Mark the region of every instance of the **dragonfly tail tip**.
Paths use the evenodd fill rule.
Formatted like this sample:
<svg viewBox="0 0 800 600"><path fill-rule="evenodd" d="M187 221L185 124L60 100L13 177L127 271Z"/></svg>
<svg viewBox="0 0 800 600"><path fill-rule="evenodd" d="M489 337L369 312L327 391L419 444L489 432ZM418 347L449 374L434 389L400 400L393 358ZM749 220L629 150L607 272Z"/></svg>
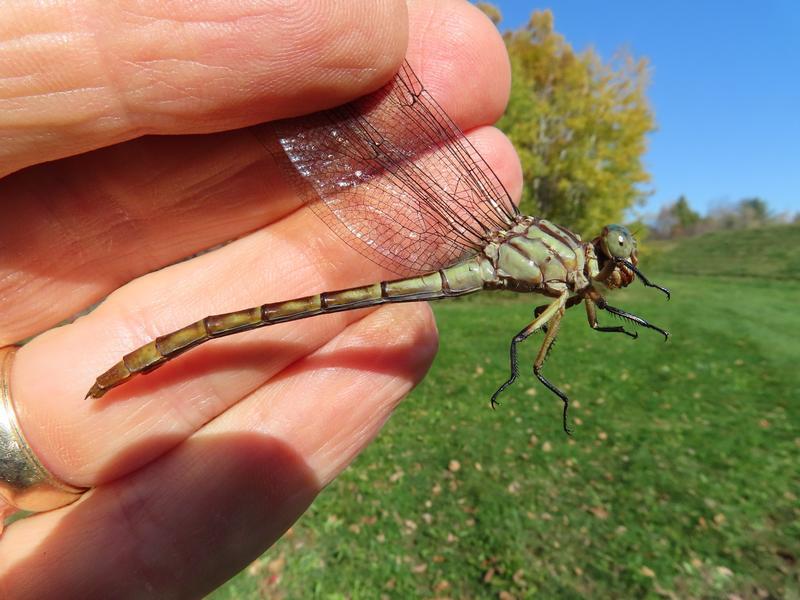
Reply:
<svg viewBox="0 0 800 600"><path fill-rule="evenodd" d="M98 399L104 395L105 391L96 383L92 385L92 386L85 396L84 400L94 399Z"/></svg>

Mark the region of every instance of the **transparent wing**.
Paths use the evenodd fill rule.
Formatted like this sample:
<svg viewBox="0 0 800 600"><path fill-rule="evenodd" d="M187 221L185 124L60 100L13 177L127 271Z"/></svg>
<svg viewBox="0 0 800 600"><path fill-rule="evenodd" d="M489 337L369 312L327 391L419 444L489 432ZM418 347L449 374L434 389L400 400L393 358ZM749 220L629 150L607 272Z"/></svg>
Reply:
<svg viewBox="0 0 800 600"><path fill-rule="evenodd" d="M399 73L385 86L376 92L334 109L275 123L273 133L286 156L279 157L302 198L344 241L374 262L402 276L436 270L481 249L492 231L508 228L518 211L499 179L459 129L423 87L408 64L404 63Z"/></svg>

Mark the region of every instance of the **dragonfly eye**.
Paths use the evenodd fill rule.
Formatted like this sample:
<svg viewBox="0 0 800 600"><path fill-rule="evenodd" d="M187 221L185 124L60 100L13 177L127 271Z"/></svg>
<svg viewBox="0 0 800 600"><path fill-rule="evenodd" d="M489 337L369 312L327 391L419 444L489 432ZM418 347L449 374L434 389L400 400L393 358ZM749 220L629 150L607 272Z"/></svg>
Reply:
<svg viewBox="0 0 800 600"><path fill-rule="evenodd" d="M611 224L604 228L603 237L603 245L609 257L618 258L629 258L635 250L636 246L634 239L628 229L623 226L615 224Z"/></svg>

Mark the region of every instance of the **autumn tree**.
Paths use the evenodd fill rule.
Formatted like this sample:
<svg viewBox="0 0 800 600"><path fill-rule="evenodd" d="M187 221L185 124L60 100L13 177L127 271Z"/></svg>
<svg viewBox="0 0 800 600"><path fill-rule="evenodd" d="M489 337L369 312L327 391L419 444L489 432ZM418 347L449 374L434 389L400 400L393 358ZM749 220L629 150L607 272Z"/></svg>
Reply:
<svg viewBox="0 0 800 600"><path fill-rule="evenodd" d="M560 34L554 31L552 12L547 10L534 12L526 28L504 34L511 61L513 78L510 102L505 115L498 124L514 143L521 159L526 183L521 207L524 212L548 218L558 223L572 227L583 234L595 234L602 224L620 221L626 209L643 200L646 194L641 186L650 180L641 161L646 148L646 134L654 129L653 117L645 97L645 89L648 82L646 60L635 60L623 52L610 64L604 64L593 49L576 53Z"/></svg>

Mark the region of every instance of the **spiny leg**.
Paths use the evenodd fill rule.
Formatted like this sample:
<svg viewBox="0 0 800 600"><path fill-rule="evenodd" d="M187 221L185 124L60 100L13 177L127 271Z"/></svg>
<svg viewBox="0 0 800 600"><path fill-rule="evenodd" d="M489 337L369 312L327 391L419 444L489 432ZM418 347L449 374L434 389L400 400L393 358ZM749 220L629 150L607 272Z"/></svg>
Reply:
<svg viewBox="0 0 800 600"><path fill-rule="evenodd" d="M513 338L510 347L510 357L511 373L509 379L498 388L492 396L490 402L494 409L498 404L497 397L517 379L519 372L517 354L517 344L523 341L537 330L543 327L546 323L552 319L555 314L562 310L566 302L567 294L565 293L549 305L546 306L536 318Z"/></svg>
<svg viewBox="0 0 800 600"><path fill-rule="evenodd" d="M533 368L534 373L541 383L558 396L563 401L563 407L562 422L564 430L567 434L572 434L567 424L567 416L569 400L566 394L558 388L542 375L541 370L558 333L563 315L566 309L562 307L552 318L548 324L548 331L534 363Z"/></svg>
<svg viewBox="0 0 800 600"><path fill-rule="evenodd" d="M609 327L599 326L597 319L595 304L590 298L585 298L585 304L588 321L590 325L595 331L602 332L613 332L622 333L634 339L638 338L638 332L630 332L626 330L621 326L613 326Z"/></svg>
<svg viewBox="0 0 800 600"><path fill-rule="evenodd" d="M668 301L671 297L669 289L659 285L653 283L634 265L630 261L623 259L618 259L618 261L634 272L639 278L645 286L657 289L666 295Z"/></svg>
<svg viewBox="0 0 800 600"><path fill-rule="evenodd" d="M666 342L669 338L670 333L654 325L642 318L615 307L608 305L603 299L602 303L598 301L597 305L600 309L605 310L620 317L628 320L643 327L651 329L660 333L665 337Z"/></svg>

